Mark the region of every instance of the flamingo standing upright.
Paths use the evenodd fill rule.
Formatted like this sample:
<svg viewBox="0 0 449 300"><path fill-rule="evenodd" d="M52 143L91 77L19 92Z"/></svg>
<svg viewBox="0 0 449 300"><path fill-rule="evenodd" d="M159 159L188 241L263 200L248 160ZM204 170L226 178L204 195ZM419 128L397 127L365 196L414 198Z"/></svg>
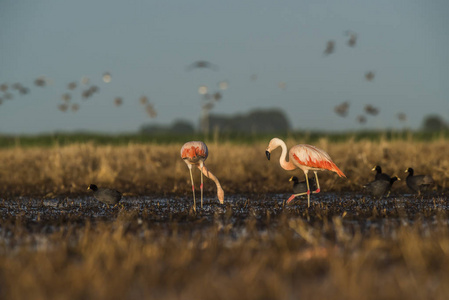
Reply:
<svg viewBox="0 0 449 300"><path fill-rule="evenodd" d="M205 143L200 141L191 141L184 144L181 149L181 157L184 161L189 169L192 184L192 188L194 203L194 209L196 212L196 206L195 193L194 182L192 174L192 166L197 166L201 173L201 183L200 187L201 191L201 208L203 208L203 174L207 177L214 181L217 187L217 195L219 200L221 204L223 204L224 198L224 192L217 177L210 172L206 167L204 163L208 156L208 149Z"/></svg>
<svg viewBox="0 0 449 300"><path fill-rule="evenodd" d="M320 193L320 187L317 174L317 170L329 170L337 173L341 177L346 177L344 173L338 168L326 152L314 146L305 144L300 144L292 147L289 152L289 161L286 160L287 148L285 142L278 138L273 138L266 149L266 155L268 160L270 160L270 155L272 151L280 146L283 149L280 157L280 164L283 169L288 170L293 170L297 168L301 169L304 172L307 185L307 192L292 195L287 201L287 203L291 202L296 196L307 194L308 198L308 207L310 207L310 189L308 179L308 171L310 170L314 171L316 180L317 188L313 193Z"/></svg>

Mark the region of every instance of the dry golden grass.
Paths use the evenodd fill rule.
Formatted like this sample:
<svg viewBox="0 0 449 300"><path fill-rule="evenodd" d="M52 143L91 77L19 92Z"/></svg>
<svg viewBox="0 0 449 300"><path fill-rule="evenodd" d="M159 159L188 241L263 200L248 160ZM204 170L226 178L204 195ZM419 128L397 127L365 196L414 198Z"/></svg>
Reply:
<svg viewBox="0 0 449 300"><path fill-rule="evenodd" d="M0 150L0 171L1 193L6 196L33 195L83 194L88 184L93 183L103 186L114 187L123 192L143 195L162 194L183 194L191 192L188 171L179 153L182 144L164 145L149 145L131 144L127 146L96 146L92 144L75 144L70 146L47 148L17 148ZM437 183L443 188L448 187L449 169L449 158L446 153L449 146L449 142L444 140L432 142L418 142L396 141L330 143L326 138L314 144L327 151L347 176L347 181L330 172L319 172L323 191L359 191L362 185L372 180L374 174L370 170L376 164L380 164L386 173L404 178L404 169L412 166L417 174L432 174ZM264 152L268 142L251 145L237 145L229 143L209 144L209 157L206 162L210 170L219 178L226 193L249 193L290 192L290 185L287 179L293 174L303 176L300 170L285 172L279 165L280 148L273 152L271 161L267 161ZM212 181L205 181L205 190L212 196L216 188ZM405 181L395 184L395 189L405 191ZM289 147L298 142L290 140L286 142ZM195 180L199 183L199 174L197 169Z"/></svg>
<svg viewBox="0 0 449 300"><path fill-rule="evenodd" d="M329 222L310 224L300 219L289 219L282 216L265 231L257 231L255 219L249 217L241 228L228 224L223 228L219 219L205 227L172 223L164 228L150 222L138 221L134 213L121 212L115 221L67 225L30 234L29 223L2 223L2 236L0 244L0 294L3 299L174 299L330 299L446 299L449 292L449 233L446 221L435 225L423 224L392 226L385 224L376 230L365 233L356 227L344 226L340 217L333 217Z"/></svg>
<svg viewBox="0 0 449 300"><path fill-rule="evenodd" d="M446 299L449 292L449 231L447 219L447 200L441 192L437 198L421 200L410 198L374 202L364 199L339 198L313 203L309 210L304 204L285 208L276 199L265 196L267 192L289 193L291 187L287 179L296 172L285 172L278 164L280 149L272 153L272 161L267 161L265 155L266 142L253 145L210 144L207 165L220 180L227 195L248 192L247 200L234 200L224 208L214 204L215 187L211 181L205 181L208 210L190 211L185 199L166 200L165 206L144 200L135 205L125 199L125 208L104 209L95 202L86 202L59 207L14 198L21 195L43 197L83 195L89 182L138 195L185 195L190 200L191 193L188 170L179 155L180 145L133 145L114 147L83 144L52 148L0 149L0 189L4 200L0 202L0 299L13 299L285 299ZM327 191L360 191L360 186L375 177L370 170L376 164L382 165L385 172L401 176L407 167L414 167L417 173L431 173L441 188L447 188L449 160L446 154L449 142L443 141L424 143L399 141L331 143L324 139L314 145L326 150L349 178L345 180L330 172L320 172L323 198ZM394 189L406 191L403 182ZM294 141L288 140L288 146L295 145Z"/></svg>

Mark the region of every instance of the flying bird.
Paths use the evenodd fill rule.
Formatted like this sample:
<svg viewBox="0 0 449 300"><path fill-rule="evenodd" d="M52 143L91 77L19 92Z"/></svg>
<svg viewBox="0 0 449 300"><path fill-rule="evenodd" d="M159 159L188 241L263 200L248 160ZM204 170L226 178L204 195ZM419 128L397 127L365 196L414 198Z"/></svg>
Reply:
<svg viewBox="0 0 449 300"><path fill-rule="evenodd" d="M308 178L308 171L311 170L315 173L315 177L317 185L317 189L313 193L320 193L320 188L317 171L322 170L327 170L335 172L341 177L346 177L344 173L338 168L326 152L314 146L305 144L300 144L292 147L289 152L289 161L286 161L287 149L285 142L278 138L273 138L269 143L266 152L267 159L270 160L271 151L281 146L282 150L279 162L282 168L286 170L293 170L297 168L301 169L304 172L307 186L307 192L293 195L287 200L287 204L297 196L307 194L308 198L308 207L310 207L310 188Z"/></svg>
<svg viewBox="0 0 449 300"><path fill-rule="evenodd" d="M346 101L338 105L334 108L335 113L342 117L346 117L346 116L348 112L349 107L349 103Z"/></svg>
<svg viewBox="0 0 449 300"><path fill-rule="evenodd" d="M326 44L326 48L324 52L325 55L328 55L333 53L335 49L335 41L331 40L329 40Z"/></svg>
<svg viewBox="0 0 449 300"><path fill-rule="evenodd" d="M368 71L370 72L365 73L365 79L368 81L372 81L374 79L375 75L373 71Z"/></svg>
<svg viewBox="0 0 449 300"><path fill-rule="evenodd" d="M143 95L144 96L141 96L139 100L142 105L146 105L148 103L148 99L147 96Z"/></svg>
<svg viewBox="0 0 449 300"><path fill-rule="evenodd" d="M346 35L349 35L349 40L347 42L348 46L353 47L356 45L357 37L357 33L353 32L348 30L347 32L346 30Z"/></svg>
<svg viewBox="0 0 449 300"><path fill-rule="evenodd" d="M366 113L374 116L378 114L379 113L379 109L375 107L370 104L366 105L364 109Z"/></svg>
<svg viewBox="0 0 449 300"><path fill-rule="evenodd" d="M361 125L362 124L366 123L366 117L362 115L359 115L357 118L357 123L358 121Z"/></svg>
<svg viewBox="0 0 449 300"><path fill-rule="evenodd" d="M186 67L187 72L197 68L210 69L216 71L218 71L218 66L207 61L197 61Z"/></svg>
<svg viewBox="0 0 449 300"><path fill-rule="evenodd" d="M75 82L70 82L67 86L67 87L69 90L73 90L77 87L77 83Z"/></svg>
<svg viewBox="0 0 449 300"><path fill-rule="evenodd" d="M124 100L120 97L116 97L114 100L114 102L115 106L119 106L122 105L123 101Z"/></svg>
<svg viewBox="0 0 449 300"><path fill-rule="evenodd" d="M377 165L372 168L372 171L376 171L375 180L379 180L390 181L391 177L387 174L386 173L382 173L382 169L381 167Z"/></svg>
<svg viewBox="0 0 449 300"><path fill-rule="evenodd" d="M407 117L405 113L397 113L397 117L399 121L404 122L407 120Z"/></svg>
<svg viewBox="0 0 449 300"><path fill-rule="evenodd" d="M71 108L73 112L77 112L79 109L79 104L75 103L73 104L72 104Z"/></svg>
<svg viewBox="0 0 449 300"><path fill-rule="evenodd" d="M201 171L201 183L200 187L201 193L201 209L203 206L203 174L215 182L217 189L217 195L219 200L222 205L224 201L224 192L217 177L210 172L206 167L204 163L208 156L208 149L205 143L200 141L191 141L184 144L181 149L181 157L184 161L189 169L192 184L192 188L194 203L194 209L196 212L196 207L195 192L194 183L192 173L192 167L195 166Z"/></svg>

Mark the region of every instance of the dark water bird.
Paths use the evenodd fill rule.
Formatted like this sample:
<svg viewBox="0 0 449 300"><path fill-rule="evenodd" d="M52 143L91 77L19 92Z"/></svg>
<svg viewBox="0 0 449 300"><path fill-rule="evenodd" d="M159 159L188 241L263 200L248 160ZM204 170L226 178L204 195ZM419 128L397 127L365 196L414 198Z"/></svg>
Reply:
<svg viewBox="0 0 449 300"><path fill-rule="evenodd" d="M307 192L307 186L306 181L302 181L300 182L298 178L295 176L293 176L288 180L293 182L293 186L292 186L294 194L305 193ZM311 177L313 178L308 178L310 190L316 190L317 188L316 182L315 178Z"/></svg>
<svg viewBox="0 0 449 300"><path fill-rule="evenodd" d="M404 171L409 174L406 179L406 183L409 188L413 191L418 193L425 190L434 184L434 182L433 178L429 175L414 175L414 171L412 168L409 168Z"/></svg>
<svg viewBox="0 0 449 300"><path fill-rule="evenodd" d="M368 71L370 72L365 73L365 79L368 81L372 81L374 79L375 75L373 71Z"/></svg>
<svg viewBox="0 0 449 300"><path fill-rule="evenodd" d="M387 174L386 173L382 173L382 169L381 167L377 165L372 168L372 171L376 171L375 180L379 180L390 181L391 177Z"/></svg>
<svg viewBox="0 0 449 300"><path fill-rule="evenodd" d="M218 71L218 66L207 61L197 61L186 67L187 72L197 68L201 68L210 69L216 71Z"/></svg>
<svg viewBox="0 0 449 300"><path fill-rule="evenodd" d="M334 112L338 115L342 117L346 117L347 114L349 109L349 103L346 101L338 105L334 108Z"/></svg>
<svg viewBox="0 0 449 300"><path fill-rule="evenodd" d="M217 177L208 170L205 165L205 161L208 157L208 149L205 143L201 141L191 141L184 144L181 149L180 153L183 160L186 164L189 169L193 195L194 205L193 207L196 212L195 190L192 172L192 167L196 167L200 170L201 174L201 183L200 187L201 193L201 209L203 206L203 175L209 178L215 182L217 189L217 196L221 205L224 201L224 192L219 181Z"/></svg>
<svg viewBox="0 0 449 300"><path fill-rule="evenodd" d="M6 83L0 85L0 89L2 92L6 92L8 89L8 84L4 84Z"/></svg>
<svg viewBox="0 0 449 300"><path fill-rule="evenodd" d="M288 152L285 142L278 138L272 138L270 141L266 149L266 156L269 161L272 153L271 152L281 146L282 152L279 161L282 168L288 171L299 168L304 172L307 185L308 183L308 172L313 171L315 175L317 185L317 189L311 193L320 193L320 188L317 171L323 170L328 170L336 173L341 177L346 177L344 173L338 168L329 155L323 150L311 145L304 144L294 145ZM308 207L310 207L310 186L305 193L297 194L292 195L287 201L288 204L291 201L297 196L304 194L307 194L308 198ZM287 152L289 156L289 161L286 160Z"/></svg>
<svg viewBox="0 0 449 300"><path fill-rule="evenodd" d="M5 93L4 94L4 99L9 100L13 99L14 97L12 93L7 92Z"/></svg>
<svg viewBox="0 0 449 300"><path fill-rule="evenodd" d="M375 107L370 104L366 105L364 109L367 114L375 116L376 115L379 113L379 109Z"/></svg>
<svg viewBox="0 0 449 300"><path fill-rule="evenodd" d="M108 205L115 205L121 200L122 196L122 194L118 191L113 189L103 188L99 188L94 184L90 184L87 190L92 190L94 196L98 201Z"/></svg>
<svg viewBox="0 0 449 300"><path fill-rule="evenodd" d="M326 48L324 52L325 55L328 55L333 53L335 49L335 41L331 40L329 40L326 44Z"/></svg>
<svg viewBox="0 0 449 300"><path fill-rule="evenodd" d="M401 179L396 176L392 176L390 180L387 181L382 179L375 180L365 185L364 188L376 198L380 198L386 194L389 195L392 186L395 181L399 180Z"/></svg>

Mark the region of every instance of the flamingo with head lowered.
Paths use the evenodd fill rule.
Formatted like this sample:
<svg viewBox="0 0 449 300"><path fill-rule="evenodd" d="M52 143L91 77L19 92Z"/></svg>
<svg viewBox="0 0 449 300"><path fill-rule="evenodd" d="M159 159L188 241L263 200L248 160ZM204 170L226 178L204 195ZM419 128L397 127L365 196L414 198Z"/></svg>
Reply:
<svg viewBox="0 0 449 300"><path fill-rule="evenodd" d="M200 141L192 141L184 144L181 149L181 157L189 168L192 185L193 196L194 202L194 209L196 212L196 207L195 192L194 183L192 173L192 166L196 166L201 172L201 183L200 187L201 191L201 208L203 208L203 174L207 177L214 181L217 187L217 195L219 200L221 204L223 204L224 198L224 192L217 177L210 172L206 167L204 163L208 156L208 149L205 143Z"/></svg>
<svg viewBox="0 0 449 300"><path fill-rule="evenodd" d="M310 170L314 171L316 180L317 188L313 193L320 193L320 187L317 174L317 171L322 170L329 170L335 172L341 177L346 177L344 173L338 168L327 153L323 150L311 145L303 144L296 145L291 148L289 152L289 161L286 160L287 152L287 147L284 141L278 138L273 138L266 149L266 155L269 161L270 159L270 155L273 150L279 147L283 148L280 158L280 164L283 169L288 170L293 170L297 168L301 169L304 172L307 185L307 192L292 195L287 201L287 203L291 202L296 196L307 194L308 198L308 207L310 207L310 189L308 179L308 171Z"/></svg>

